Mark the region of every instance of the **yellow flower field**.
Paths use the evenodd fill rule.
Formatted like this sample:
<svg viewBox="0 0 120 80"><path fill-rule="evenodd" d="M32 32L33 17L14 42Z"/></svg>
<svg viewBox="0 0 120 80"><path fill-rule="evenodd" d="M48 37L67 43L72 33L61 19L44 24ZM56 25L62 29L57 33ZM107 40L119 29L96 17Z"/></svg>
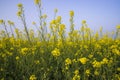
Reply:
<svg viewBox="0 0 120 80"><path fill-rule="evenodd" d="M10 21L6 22L6 21L1 19L0 22L0 27L5 27L3 28L5 29L0 31L0 79L3 80L120 80L120 25L116 26L116 32L114 33L106 34L108 33L103 33L101 28L98 32L94 32L87 26L87 22L88 21L84 20L81 22L82 26L79 30L75 30L74 27L74 11L71 10L69 13L70 19L70 32L66 31L66 25L62 23L62 17L55 14L59 11L56 8L54 12L55 16L54 20L53 20L49 23L46 22L47 16L46 14L42 14L41 5L42 4L40 0L34 0L35 2L36 7L39 8L40 12L40 24L38 27L35 22L32 23L35 27L37 29L37 33L33 30L29 30L27 26L26 25L26 21L24 12L24 8L22 4L18 4L18 10L17 15L21 21L22 21L24 26L24 30L22 31L20 30L16 27L14 22ZM9 26L11 33L9 33L8 28ZM49 27L47 27L47 24L49 24Z"/></svg>

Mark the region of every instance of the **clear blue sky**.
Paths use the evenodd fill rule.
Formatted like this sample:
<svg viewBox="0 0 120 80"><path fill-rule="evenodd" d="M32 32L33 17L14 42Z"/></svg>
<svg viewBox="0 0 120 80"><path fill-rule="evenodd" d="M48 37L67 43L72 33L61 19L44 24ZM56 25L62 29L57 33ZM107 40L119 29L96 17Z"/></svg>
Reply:
<svg viewBox="0 0 120 80"><path fill-rule="evenodd" d="M48 21L47 19L48 24L53 18L54 10L56 8L59 10L57 15L63 17L62 21L66 24L68 30L69 24L69 12L70 10L74 10L75 14L75 18L74 18L76 29L79 29L81 26L81 22L82 20L86 20L88 24L89 27L94 30L99 30L97 29L101 26L103 26L104 31L110 31L115 30L115 26L119 24L120 24L120 0L42 0L43 12L44 14L45 12L48 16ZM26 19L27 21L28 28L33 28L32 23L32 21L36 21L37 22L39 21L38 16L38 14L36 6L34 4L34 0L0 0L0 19L9 20L14 21L16 25L20 28L23 28L19 19L16 15L17 11L18 11L17 6L18 3L22 3L24 6Z"/></svg>

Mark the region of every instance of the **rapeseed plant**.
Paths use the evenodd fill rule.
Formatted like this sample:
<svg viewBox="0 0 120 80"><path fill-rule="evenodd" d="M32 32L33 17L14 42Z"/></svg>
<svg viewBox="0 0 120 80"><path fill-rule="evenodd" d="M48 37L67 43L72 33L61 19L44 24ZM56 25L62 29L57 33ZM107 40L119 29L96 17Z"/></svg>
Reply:
<svg viewBox="0 0 120 80"><path fill-rule="evenodd" d="M8 25L7 25L5 20L1 19L0 20L0 27L4 27L4 30L0 30L0 79L3 80L36 80L62 80L60 79L67 80L97 80L95 79L104 80L119 80L120 78L120 46L120 39L119 37L120 25L117 25L114 34L112 32L110 35L107 33L103 33L103 28L105 27L101 27L99 31L93 32L89 27L86 20L82 20L81 25L82 23L82 25L79 30L75 30L74 18L75 14L73 10L72 9L69 13L70 19L69 18L70 24L70 31L66 31L66 24L63 24L62 20L62 16L58 16L57 13L58 13L58 9L54 9L54 16L50 23L48 24L46 20L48 15L42 13L42 1L40 0L34 0L34 2L36 6L39 10L39 25L35 22L33 21L32 23L35 27L37 29L36 33L33 29L28 29L25 18L24 9L23 5L21 3L16 6L18 6L18 10L17 15L21 20L23 23L25 31L23 31L19 29L15 26L15 23L10 20L7 21ZM8 27L9 29L10 27L10 33L9 31Z"/></svg>

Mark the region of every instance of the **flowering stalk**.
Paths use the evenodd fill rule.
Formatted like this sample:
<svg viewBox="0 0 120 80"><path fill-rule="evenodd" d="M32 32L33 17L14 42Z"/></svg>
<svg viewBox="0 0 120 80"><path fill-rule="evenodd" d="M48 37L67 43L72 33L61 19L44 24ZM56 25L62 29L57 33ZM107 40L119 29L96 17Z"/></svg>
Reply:
<svg viewBox="0 0 120 80"><path fill-rule="evenodd" d="M47 40L46 39L46 35L44 34L47 34L47 30L46 21L47 15L45 14L41 17L43 17L43 24L42 31L43 41Z"/></svg>
<svg viewBox="0 0 120 80"><path fill-rule="evenodd" d="M4 20L0 20L0 24L3 24L7 35L8 38L9 36L9 34L7 30L7 27Z"/></svg>
<svg viewBox="0 0 120 80"><path fill-rule="evenodd" d="M85 41L85 30L87 27L86 20L82 20L82 25L81 29L83 40L84 43Z"/></svg>
<svg viewBox="0 0 120 80"><path fill-rule="evenodd" d="M15 28L16 38L19 39L20 38L19 29L17 28Z"/></svg>
<svg viewBox="0 0 120 80"><path fill-rule="evenodd" d="M72 40L72 36L71 35L73 34L74 28L74 20L73 19L74 15L74 11L71 11L69 12L70 16L70 35L69 35L71 40Z"/></svg>
<svg viewBox="0 0 120 80"><path fill-rule="evenodd" d="M12 22L8 20L8 24L10 25L10 29L12 34L12 37L14 37L14 35L13 31L12 26L14 26L14 22Z"/></svg>
<svg viewBox="0 0 120 80"><path fill-rule="evenodd" d="M120 38L119 35L120 29L120 25L117 25L116 27L117 31L116 29L116 34L115 39Z"/></svg>
<svg viewBox="0 0 120 80"><path fill-rule="evenodd" d="M100 38L104 37L103 36L103 32L102 34L103 31L103 28L101 26L100 29Z"/></svg>
<svg viewBox="0 0 120 80"><path fill-rule="evenodd" d="M23 7L23 5L22 4L18 4L18 8L19 10L17 14L19 18L20 17L23 23L27 37L29 42L31 43L28 31L26 23L25 18Z"/></svg>
<svg viewBox="0 0 120 80"><path fill-rule="evenodd" d="M45 28L46 24L45 20L47 16L45 15L42 16L42 4L41 0L34 0L34 2L38 8L39 12L39 16L40 24L40 28L39 32L40 36L40 40L45 41L45 37L44 32L45 34Z"/></svg>

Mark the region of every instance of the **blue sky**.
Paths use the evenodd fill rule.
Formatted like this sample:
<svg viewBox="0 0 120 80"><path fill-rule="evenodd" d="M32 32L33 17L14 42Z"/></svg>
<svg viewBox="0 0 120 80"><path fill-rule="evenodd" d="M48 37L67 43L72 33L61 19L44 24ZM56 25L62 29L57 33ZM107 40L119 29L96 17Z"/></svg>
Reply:
<svg viewBox="0 0 120 80"><path fill-rule="evenodd" d="M53 18L54 14L54 9L57 8L58 10L58 16L62 16L62 22L66 24L67 29L69 29L69 12L70 10L74 10L75 14L74 20L75 24L75 29L79 29L81 26L81 22L82 20L86 20L89 27L94 30L99 30L99 27L102 26L103 26L104 31L110 31L115 30L115 26L119 24L120 24L120 0L42 0L43 13L47 14L48 15L47 20L48 24ZM38 15L38 11L35 5L34 4L34 0L0 0L0 19L9 20L14 21L17 26L19 29L23 29L23 27L20 20L16 15L17 11L18 11L17 6L18 3L22 3L24 5L26 20L28 28L33 28L34 30L34 26L32 26L32 21L34 21L38 22L39 20Z"/></svg>

